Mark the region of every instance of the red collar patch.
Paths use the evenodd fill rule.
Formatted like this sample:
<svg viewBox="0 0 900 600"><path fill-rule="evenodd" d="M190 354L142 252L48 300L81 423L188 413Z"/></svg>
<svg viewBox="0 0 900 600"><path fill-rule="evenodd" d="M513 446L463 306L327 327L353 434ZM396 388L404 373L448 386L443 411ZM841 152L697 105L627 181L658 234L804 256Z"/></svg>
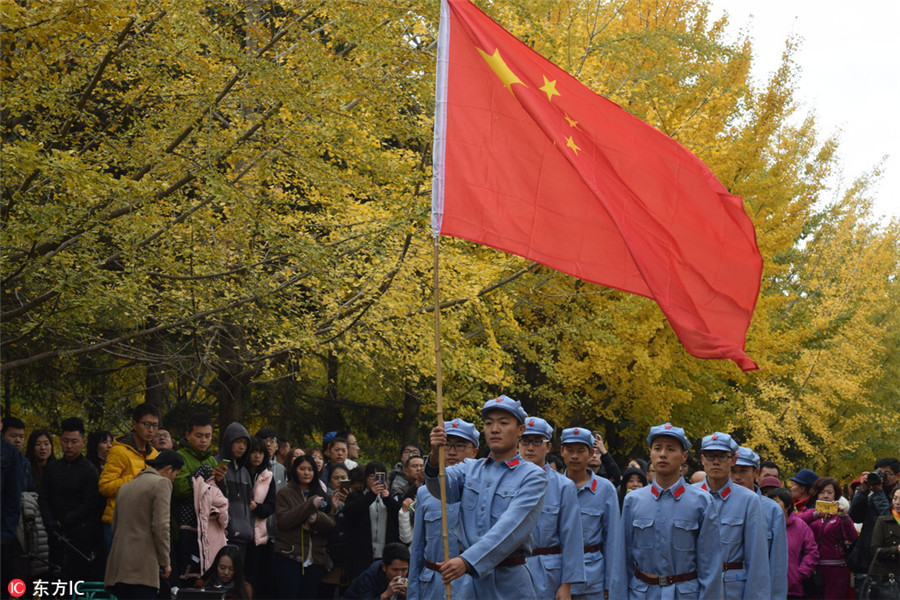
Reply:
<svg viewBox="0 0 900 600"><path fill-rule="evenodd" d="M720 491L720 495L723 499L727 498L731 491L730 485L729 485Z"/></svg>
<svg viewBox="0 0 900 600"><path fill-rule="evenodd" d="M660 492L656 485L654 484L655 485L651 485L651 491L654 496L658 499L660 494Z"/></svg>
<svg viewBox="0 0 900 600"><path fill-rule="evenodd" d="M686 486L682 485L672 493L677 500L685 491L685 487Z"/></svg>
<svg viewBox="0 0 900 600"><path fill-rule="evenodd" d="M520 460L517 458L515 458L510 460L505 463L507 466L511 468L516 466L520 464Z"/></svg>
<svg viewBox="0 0 900 600"><path fill-rule="evenodd" d="M595 492L597 488L597 480L595 479L593 479L591 484L591 488L590 488L592 492Z"/></svg>
<svg viewBox="0 0 900 600"><path fill-rule="evenodd" d="M703 490L708 492L709 490L709 488L707 486L705 481L704 481L701 486L701 487Z"/></svg>

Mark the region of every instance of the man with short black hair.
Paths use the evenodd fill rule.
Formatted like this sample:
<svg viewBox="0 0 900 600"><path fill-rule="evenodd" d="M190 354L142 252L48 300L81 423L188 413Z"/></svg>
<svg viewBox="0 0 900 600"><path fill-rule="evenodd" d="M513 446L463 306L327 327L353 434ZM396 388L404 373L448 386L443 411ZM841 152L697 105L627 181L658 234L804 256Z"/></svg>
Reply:
<svg viewBox="0 0 900 600"><path fill-rule="evenodd" d="M395 496L402 493L409 486L409 482L404 472L404 465L409 458L416 456L425 458L424 448L417 441L408 441L403 444L400 455L400 459L394 466L393 470L388 476L388 485L391 495Z"/></svg>
<svg viewBox="0 0 900 600"><path fill-rule="evenodd" d="M375 561L352 582L342 597L348 600L385 600L406 598L407 584L407 578L409 569L410 553L404 544L398 543L391 543L386 545L381 559Z"/></svg>
<svg viewBox="0 0 900 600"><path fill-rule="evenodd" d="M159 451L166 449L174 449L174 440L173 440L170 432L166 429L161 428L154 434L151 444Z"/></svg>
<svg viewBox="0 0 900 600"><path fill-rule="evenodd" d="M95 580L102 576L103 561L99 555L102 544L101 516L105 502L98 489L99 474L96 468L82 453L86 440L83 420L75 416L62 421L60 438L63 454L62 460L50 461L44 473L39 491L39 502L43 520L49 536L49 556L52 567L59 569L58 578L66 580Z"/></svg>
<svg viewBox="0 0 900 600"><path fill-rule="evenodd" d="M761 461L759 464L759 469L757 477L757 486L759 481L766 477L774 477L780 480L780 469L774 461Z"/></svg>
<svg viewBox="0 0 900 600"><path fill-rule="evenodd" d="M172 585L191 586L201 576L198 545L198 526L192 482L192 478L201 470L211 474L217 463L213 453L210 449L213 432L213 423L206 414L195 414L189 419L184 436L186 443L177 452L183 457L184 465L173 482L172 512L174 517L177 534L175 545Z"/></svg>
<svg viewBox="0 0 900 600"><path fill-rule="evenodd" d="M858 597L862 595L872 557L871 541L875 523L879 516L891 514L890 494L897 485L897 477L900 466L896 458L885 457L876 461L873 472L862 473L860 489L853 497L848 514L854 522L863 524L859 536L847 561L850 568L854 575L854 584Z"/></svg>
<svg viewBox="0 0 900 600"><path fill-rule="evenodd" d="M359 454L359 445L356 437L351 431L338 431L335 437L345 439L348 447L347 456L343 462L347 466L348 470L352 470L358 466Z"/></svg>
<svg viewBox="0 0 900 600"><path fill-rule="evenodd" d="M23 421L15 417L6 417L3 419L2 434L4 439L21 452L24 446L25 440L25 425Z"/></svg>
<svg viewBox="0 0 900 600"><path fill-rule="evenodd" d="M121 599L143 599L156 598L162 578L167 579L171 572L169 549L170 502L173 482L184 463L183 457L173 450L165 450L146 462L148 466L130 481L119 487L112 520L113 540L104 580L105 587Z"/></svg>
<svg viewBox="0 0 900 600"><path fill-rule="evenodd" d="M154 434L160 426L160 415L156 407L146 402L133 408L131 424L132 431L115 439L107 457L102 473L100 473L98 486L101 494L106 497L106 506L103 513L104 533L108 546L112 543L111 525L118 491L126 483L132 480L145 468L147 460L156 458L158 452L151 443Z"/></svg>

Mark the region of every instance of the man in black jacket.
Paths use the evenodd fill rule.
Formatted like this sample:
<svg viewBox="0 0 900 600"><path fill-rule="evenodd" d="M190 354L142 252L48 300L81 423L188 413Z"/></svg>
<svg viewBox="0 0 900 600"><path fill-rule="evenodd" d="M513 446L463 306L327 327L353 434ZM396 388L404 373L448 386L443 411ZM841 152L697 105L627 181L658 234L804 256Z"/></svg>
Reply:
<svg viewBox="0 0 900 600"><path fill-rule="evenodd" d="M872 558L871 543L875 522L879 516L890 514L890 495L897 484L897 476L900 466L896 458L881 458L875 464L875 470L863 474L860 489L853 497L848 514L854 522L863 524L860 534L848 559L848 563L854 574L854 584L860 596Z"/></svg>
<svg viewBox="0 0 900 600"><path fill-rule="evenodd" d="M39 503L43 519L49 535L50 564L59 569L59 578L63 580L98 580L103 574L101 518L105 502L98 489L99 474L96 468L82 453L86 441L83 421L75 416L62 421L62 434L60 438L64 459L50 462L45 471L39 491Z"/></svg>

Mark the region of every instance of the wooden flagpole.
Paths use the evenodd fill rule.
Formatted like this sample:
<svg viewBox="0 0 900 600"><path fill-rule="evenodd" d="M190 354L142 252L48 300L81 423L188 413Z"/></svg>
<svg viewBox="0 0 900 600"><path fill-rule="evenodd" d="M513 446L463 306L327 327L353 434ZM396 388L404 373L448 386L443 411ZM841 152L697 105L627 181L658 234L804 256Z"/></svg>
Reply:
<svg viewBox="0 0 900 600"><path fill-rule="evenodd" d="M435 235L434 240L433 271L434 301L434 318L436 374L436 401L437 423L439 427L444 427L442 388L442 362L440 328L440 298L439 275L439 236ZM440 498L441 504L443 553L445 564L449 559L449 545L445 469L445 449L442 445L438 450ZM451 600L451 587L448 583L445 587L447 600Z"/></svg>

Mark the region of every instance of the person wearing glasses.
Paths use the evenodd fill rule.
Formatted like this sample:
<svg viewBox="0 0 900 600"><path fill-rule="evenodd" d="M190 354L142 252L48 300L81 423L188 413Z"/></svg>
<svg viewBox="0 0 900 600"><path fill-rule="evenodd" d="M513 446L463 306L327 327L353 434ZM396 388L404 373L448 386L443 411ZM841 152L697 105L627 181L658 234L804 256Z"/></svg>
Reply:
<svg viewBox="0 0 900 600"><path fill-rule="evenodd" d="M538 522L532 535L534 547L531 554L526 560L534 581L536 596L540 598L566 600L571 597L572 584L585 582L584 546L581 515L576 486L568 477L551 469L545 460L551 446L553 427L544 419L531 416L526 419L526 429L519 441L519 451L524 459L542 468L548 477L548 486Z"/></svg>
<svg viewBox="0 0 900 600"><path fill-rule="evenodd" d="M771 579L765 521L760 503L755 493L731 480L731 471L737 460L738 445L729 434L717 432L704 437L701 444L701 459L706 475L705 481L694 485L711 494L718 515L722 549L722 575L725 599L730 600L754 598L767 599L771 597Z"/></svg>
<svg viewBox="0 0 900 600"><path fill-rule="evenodd" d="M131 424L132 431L115 439L107 457L98 485L100 493L106 498L106 506L102 517L103 527L108 550L112 543L112 531L111 527L117 494L122 485L134 479L146 466L146 461L155 459L159 452L150 444L160 425L160 415L157 408L147 403L143 403L133 408Z"/></svg>
<svg viewBox="0 0 900 600"><path fill-rule="evenodd" d="M388 486L392 496L402 495L411 483L407 477L404 468L409 459L415 457L420 457L424 458L424 449L417 441L408 441L402 445L400 456L400 461L395 464L392 472L388 474Z"/></svg>

